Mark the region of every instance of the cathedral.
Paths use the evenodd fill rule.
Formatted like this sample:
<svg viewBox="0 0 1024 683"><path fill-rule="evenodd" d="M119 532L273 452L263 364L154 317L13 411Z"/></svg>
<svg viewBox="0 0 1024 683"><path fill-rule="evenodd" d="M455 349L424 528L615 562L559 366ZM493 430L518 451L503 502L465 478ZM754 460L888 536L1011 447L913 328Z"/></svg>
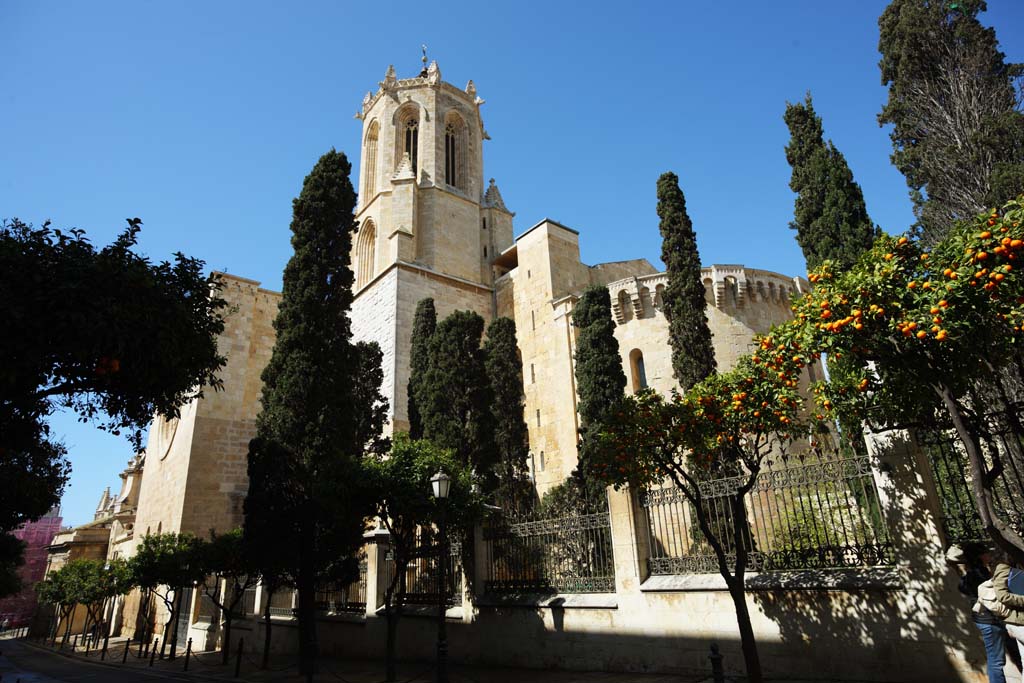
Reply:
<svg viewBox="0 0 1024 683"><path fill-rule="evenodd" d="M578 398L575 389L573 307L586 287L607 286L629 392L648 387L667 393L675 386L662 299L668 276L642 258L587 265L580 258L580 231L546 217L517 227L495 181L483 173L483 145L487 135L474 82L460 88L444 81L435 61L413 78L399 79L391 67L355 115L362 127L355 234L350 257L355 276L352 330L356 340L376 341L381 347L389 433L406 430L413 317L418 301L431 296L440 318L457 310L474 310L487 321L505 315L515 322L522 364L531 480L542 495L577 466ZM835 526L859 534L864 547L893 538L902 560L855 552L849 544L815 556L823 569L775 570L749 573L748 604L766 669L814 678L884 681L895 671L908 673L898 680L980 680L977 638L960 633L949 606L957 602L940 561L906 565L905 558L934 558L942 546L938 505L913 461L914 454L888 442L878 453L825 462L794 462L767 476L755 495L762 527L780 522L779 502L800 500L798 492L846 492L821 509L827 514L877 501L871 524ZM687 538L686 514L669 488L648 492L608 489L608 511L587 515L587 533L601 533L607 558L597 581L535 593L498 590L493 541L476 528L474 566L449 613L453 659L505 666L674 672L703 671L711 642L720 642L734 668L740 663L733 606L720 576L706 566L684 565L666 540ZM238 275L221 274L230 313L218 343L228 362L221 374L224 388L184 405L177 420L155 419L145 448L123 472L120 494L104 493L94 520L51 548L52 567L77 556L131 557L146 534L172 530L202 536L240 526L248 484L245 464L259 409L260 377L274 346L273 320L282 296ZM752 347L753 337L790 317L790 297L809 288L803 279L734 264L714 264L701 270L718 369L727 370ZM319 632L326 652L377 657L385 639L381 608L386 578L396 570L388 554L386 531L368 531L363 575L341 611L326 601ZM245 594L244 615L272 614L274 650L296 650L293 592L268 593L258 586ZM217 647L220 630L216 609L192 589L185 589L177 629L180 647L190 637L198 650ZM402 656L432 658L435 624L426 618L408 618L402 625ZM140 595L136 590L113 610L114 634L138 634ZM232 627L249 642L263 642L262 625L250 616ZM758 538L762 551L783 537L772 531ZM105 528L105 552L96 544Z"/></svg>
<svg viewBox="0 0 1024 683"><path fill-rule="evenodd" d="M412 78L399 79L391 66L375 92L367 93L356 116L363 128L352 265L356 282L351 316L354 339L378 342L383 354L383 394L389 402L389 432L408 429L407 395L414 310L421 299L433 297L439 320L457 310L473 310L488 321L503 315L515 320L524 373L525 415L530 440L529 473L540 494L563 480L575 469L578 422L573 359L575 343L572 310L578 295L590 285L606 285L610 291L623 365L631 392L649 386L667 393L675 384L661 295L667 278L644 258L589 265L580 262L579 231L545 217L515 235L513 217L493 178L485 181L483 145L489 138L481 114L481 99L472 80L462 89L444 81L436 61ZM260 374L271 356L274 340L273 322L281 294L261 288L259 282L223 273L223 295L233 310L218 343L228 362L221 375L225 387L183 407L179 419L155 419L144 455L144 476L132 480L139 499L131 539L120 539L113 553L127 557L144 534L174 531L203 535L240 526L247 487L246 463L249 440L254 436L261 389ZM737 265L711 265L703 270L709 320L719 367L726 370L749 349L753 336L788 318L790 295L807 287L805 280Z"/></svg>
<svg viewBox="0 0 1024 683"><path fill-rule="evenodd" d="M578 421L574 368L576 333L571 316L578 296L592 284L608 287L628 392L650 387L665 393L675 387L662 297L668 277L643 258L589 265L580 260L580 231L541 216L528 227L518 226L495 181L484 172L484 143L488 138L474 81L461 88L444 81L436 61L411 78L400 78L390 66L375 91L367 93L356 116L362 126L356 217L359 225L352 247L355 293L351 314L354 339L378 342L383 353L383 394L389 402L389 433L408 429L407 396L414 311L419 300L433 297L439 320L457 310L472 310L488 321L505 315L515 321L522 362L530 477L540 494L564 480L576 466ZM606 522L614 552L614 576L604 593L559 595L491 605L482 597L448 614L466 627L452 631L453 657L515 665L674 671L703 668L709 640L735 633L734 611L719 576L708 574L654 575L645 554L651 548L643 508L630 491L610 491ZM174 531L203 535L240 526L247 488L246 459L259 407L261 372L270 358L275 339L272 325L281 296L242 276L221 275L231 312L218 343L228 362L222 372L223 388L185 405L177 419L155 419L144 454L130 462L118 500L116 534L107 556L131 556L145 534ZM772 610L790 598L816 615L868 610L877 622L861 640L888 644L877 657L862 648L857 671L875 681L911 644L944 671L970 669L959 647L926 640L896 627L907 591L886 567L866 570L853 579L804 575L761 584L768 602L751 602L758 638L766 642L768 667L776 656L782 670L812 673L830 665L831 645L850 647L841 619L836 621L827 646L812 648L785 628L802 629L798 616L772 620ZM733 264L714 264L703 269L707 313L719 369L726 370L751 349L753 336L790 317L790 298L809 287L804 279ZM367 543L367 585L359 619L336 618L322 641L366 656L378 652L383 639L378 615L384 546L370 534ZM198 648L215 646L219 627L207 603L188 592L179 629L180 638L193 637ZM863 464L863 476L909 488L907 497L886 494L887 511L922 496L914 484ZM277 594L269 601L283 649L295 646L291 602L279 605ZM131 636L137 619L139 594L128 595L114 620L115 631ZM421 623L409 640L410 656L430 657L433 632ZM935 530L913 531L912 543L933 543ZM248 603L249 614L260 614L261 590ZM262 641L256 622L236 626ZM476 571L485 571L486 556L479 556ZM931 620L931 608L919 612L923 621Z"/></svg>

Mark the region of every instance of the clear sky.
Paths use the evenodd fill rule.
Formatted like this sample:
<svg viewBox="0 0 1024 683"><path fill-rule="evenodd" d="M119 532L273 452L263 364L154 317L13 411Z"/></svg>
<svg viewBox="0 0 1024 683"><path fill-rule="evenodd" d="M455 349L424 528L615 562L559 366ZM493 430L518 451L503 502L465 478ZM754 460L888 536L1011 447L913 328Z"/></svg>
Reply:
<svg viewBox="0 0 1024 683"><path fill-rule="evenodd" d="M793 275L804 274L803 258L789 228L794 200L783 150L789 135L781 118L786 102L799 100L810 89L827 134L847 157L875 221L889 232L901 232L913 221L904 180L889 163L889 134L875 120L885 97L877 66L877 20L886 0L720 0L716 2L414 2L48 2L0 0L0 216L85 229L96 244L108 242L132 215L144 219L140 250L158 260L179 251L204 259L209 267L255 279L276 290L288 256L291 201L318 156L333 146L357 163L361 126L353 115L393 62L400 78L417 75L422 42L448 81L460 87L473 78L485 103L485 175L495 177L520 232L546 216L580 231L583 260L591 263L644 256L660 267L654 181L666 169L679 174L704 263L738 263ZM117 475L131 454L128 443L59 415L52 422L68 447L75 472L63 501L66 523L87 522L104 486L117 487ZM1008 59L1024 62L1024 4L1019 0L991 0L982 21L995 26Z"/></svg>

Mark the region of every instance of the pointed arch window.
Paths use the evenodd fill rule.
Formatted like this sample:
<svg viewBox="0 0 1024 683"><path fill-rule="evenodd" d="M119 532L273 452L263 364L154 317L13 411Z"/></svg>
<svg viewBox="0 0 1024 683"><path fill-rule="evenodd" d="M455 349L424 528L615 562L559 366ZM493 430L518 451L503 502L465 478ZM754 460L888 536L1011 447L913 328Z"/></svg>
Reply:
<svg viewBox="0 0 1024 683"><path fill-rule="evenodd" d="M402 150L403 154L408 154L414 172L417 172L418 166L418 118L414 111L404 119L402 127Z"/></svg>
<svg viewBox="0 0 1024 683"><path fill-rule="evenodd" d="M445 120L445 181L447 185L464 191L467 189L466 152L467 143L466 126L459 115L450 111Z"/></svg>
<svg viewBox="0 0 1024 683"><path fill-rule="evenodd" d="M357 289L363 287L372 280L375 269L375 253L376 233L375 226L372 220L367 219L361 228L358 236L356 252L357 268Z"/></svg>
<svg viewBox="0 0 1024 683"><path fill-rule="evenodd" d="M376 171L378 149L379 133L379 123L375 120L371 122L368 130L364 150L364 174L363 203L364 205L372 199L375 192Z"/></svg>

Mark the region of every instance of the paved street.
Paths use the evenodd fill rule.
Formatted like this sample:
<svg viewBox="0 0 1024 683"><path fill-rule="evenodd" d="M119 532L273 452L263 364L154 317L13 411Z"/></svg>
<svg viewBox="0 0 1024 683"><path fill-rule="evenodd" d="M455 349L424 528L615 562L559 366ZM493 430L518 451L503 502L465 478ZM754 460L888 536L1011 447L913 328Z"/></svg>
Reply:
<svg viewBox="0 0 1024 683"><path fill-rule="evenodd" d="M219 656L212 653L203 654L191 661L189 673L182 672L183 662L180 657L174 662L156 661L151 669L146 661L130 656L128 664L121 665L122 641L118 641L118 647L111 646L111 653L105 663L97 662L95 653L87 660L83 654L55 653L34 643L0 638L0 683L75 683L79 682L128 683L163 680L180 681L195 681L230 680L260 683L280 682L297 683L303 680L293 666L284 671L259 671L254 662L245 659L240 679L233 679L233 666L224 667L219 664ZM521 669L486 669L451 667L449 679L454 683L518 683L526 680L532 683L699 683L710 678L657 675L525 670ZM381 683L383 679L381 661L344 661L325 659L322 664L322 670L314 680L318 683ZM433 670L425 663L411 663L399 667L399 682L404 683L427 683L434 680ZM282 669L289 664L287 660L279 664Z"/></svg>
<svg viewBox="0 0 1024 683"><path fill-rule="evenodd" d="M261 672L256 662L245 656L239 679L234 677L234 665L222 666L218 653L203 653L190 661L190 672L183 672L183 661L180 657L173 662L156 660L151 669L148 659L129 656L127 664L122 664L123 640L112 641L110 654L105 663L98 662L95 652L87 659L81 651L75 654L54 652L36 643L0 637L0 683L140 683L161 681L189 681L195 683L218 681L240 681L246 683L303 683L304 679L297 674L294 657L272 663L271 670ZM711 683L711 677L655 674L555 671L461 667L449 667L449 681L456 683ZM383 683L383 663L375 660L334 660L323 657L320 672L314 679L314 683ZM399 667L398 683L433 683L434 671L428 663L402 663ZM812 683L804 679L774 679L770 677L765 680L789 683ZM742 678L726 677L730 683L741 683ZM820 679L813 683L831 683Z"/></svg>

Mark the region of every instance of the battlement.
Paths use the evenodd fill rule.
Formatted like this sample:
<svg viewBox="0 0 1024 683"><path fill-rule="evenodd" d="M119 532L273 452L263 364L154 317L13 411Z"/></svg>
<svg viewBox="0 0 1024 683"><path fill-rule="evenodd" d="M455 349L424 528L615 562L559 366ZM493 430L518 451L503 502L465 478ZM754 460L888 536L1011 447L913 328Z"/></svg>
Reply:
<svg viewBox="0 0 1024 683"><path fill-rule="evenodd" d="M705 301L721 311L735 311L756 306L770 306L788 308L792 295L809 291L809 284L803 277L790 277L774 272L730 264L717 264L702 268L702 279L705 286ZM625 324L628 320L649 317L662 310L662 294L668 283L667 273L662 272L649 275L628 277L607 284L611 296L613 314L618 324Z"/></svg>

